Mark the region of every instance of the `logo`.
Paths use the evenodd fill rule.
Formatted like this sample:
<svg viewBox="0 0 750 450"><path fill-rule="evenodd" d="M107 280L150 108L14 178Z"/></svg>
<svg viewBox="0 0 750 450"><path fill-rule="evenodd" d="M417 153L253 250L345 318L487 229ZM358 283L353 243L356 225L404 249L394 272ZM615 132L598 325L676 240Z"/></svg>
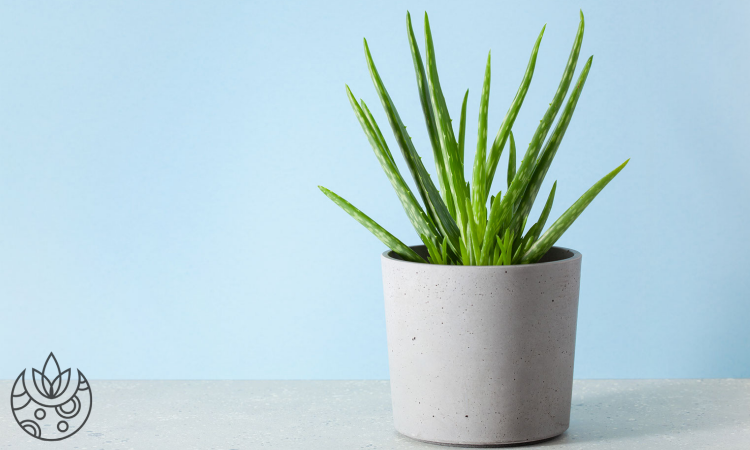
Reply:
<svg viewBox="0 0 750 450"><path fill-rule="evenodd" d="M24 431L35 438L46 441L58 441L70 437L82 428L90 415L92 404L92 393L88 382L80 370L77 370L77 379L71 380L71 372L69 368L61 372L60 367L53 353L49 354L41 372L33 368L31 380L27 375L27 371L23 370L16 380L11 393L11 408L16 421Z"/></svg>

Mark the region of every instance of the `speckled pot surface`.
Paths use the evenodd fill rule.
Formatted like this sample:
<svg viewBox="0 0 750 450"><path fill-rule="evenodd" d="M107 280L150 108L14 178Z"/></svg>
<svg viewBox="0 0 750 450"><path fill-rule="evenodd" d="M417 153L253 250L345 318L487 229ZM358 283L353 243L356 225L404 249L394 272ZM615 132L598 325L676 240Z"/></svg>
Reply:
<svg viewBox="0 0 750 450"><path fill-rule="evenodd" d="M412 438L435 443L471 446L485 446L527 443L551 438L564 432L569 425L581 260L581 253L554 246L538 264L511 266L446 266L405 262L390 252L383 253L382 264L394 424L397 431ZM417 253L427 254L423 246L414 246Z"/></svg>

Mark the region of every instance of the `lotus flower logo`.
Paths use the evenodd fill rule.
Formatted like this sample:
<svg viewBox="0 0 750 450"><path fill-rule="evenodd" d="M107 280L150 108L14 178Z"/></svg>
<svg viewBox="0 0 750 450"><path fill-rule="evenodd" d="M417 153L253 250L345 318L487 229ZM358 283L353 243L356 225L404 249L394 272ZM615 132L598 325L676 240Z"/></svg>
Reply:
<svg viewBox="0 0 750 450"><path fill-rule="evenodd" d="M21 372L14 384L11 397L11 404L14 417L21 428L33 437L47 441L57 441L71 436L83 427L91 412L92 400L91 390L87 380L79 369L77 373L78 377L71 386L71 372L69 368L62 372L54 354L50 353L41 371L32 368L32 384L27 381L26 370Z"/></svg>

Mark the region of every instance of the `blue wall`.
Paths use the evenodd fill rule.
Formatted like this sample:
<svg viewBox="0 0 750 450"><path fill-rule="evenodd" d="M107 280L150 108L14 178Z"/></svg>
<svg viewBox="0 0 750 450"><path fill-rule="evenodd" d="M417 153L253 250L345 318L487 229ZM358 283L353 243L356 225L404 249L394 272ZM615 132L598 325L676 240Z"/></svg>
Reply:
<svg viewBox="0 0 750 450"><path fill-rule="evenodd" d="M750 67L749 3L745 2L523 2L318 2L317 6L277 2L36 2L21 0L0 5L0 378L14 378L23 367L41 364L51 349L64 366L79 366L90 378L387 378L388 372L379 260L383 246L315 189L321 183L346 197L408 243L418 242L346 101L344 82L373 106L377 120L385 122L364 63L361 38L366 35L381 73L429 169L432 165L405 34L404 14L410 8L422 33L421 12L429 9L446 98L456 117L464 90L470 88L467 148L474 149L478 100L487 50L492 49L494 65L490 117L492 137L515 91L537 32L547 22L534 80L513 132L524 149L556 88L583 7L587 21L582 56L596 55L587 85L543 192L558 179L554 218L605 173L629 157L632 161L559 242L584 253L576 368L577 378L750 377L750 242L750 153L747 143Z"/></svg>

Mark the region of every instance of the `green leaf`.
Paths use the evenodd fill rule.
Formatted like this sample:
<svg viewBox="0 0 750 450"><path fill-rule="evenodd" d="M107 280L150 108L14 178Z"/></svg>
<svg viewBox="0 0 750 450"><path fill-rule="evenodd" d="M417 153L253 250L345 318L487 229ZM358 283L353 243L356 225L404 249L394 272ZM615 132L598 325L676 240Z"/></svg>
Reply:
<svg viewBox="0 0 750 450"><path fill-rule="evenodd" d="M557 181L555 181L549 195L539 219L529 230L529 231L521 242L514 256L514 264L519 264L523 256L530 247L539 237L545 225L550 213L553 203L556 190Z"/></svg>
<svg viewBox="0 0 750 450"><path fill-rule="evenodd" d="M523 78L521 83L512 103L503 120L493 143L488 157L486 169L486 188L485 192L490 192L496 168L509 133L518 114L527 92L534 72L538 51L546 26L546 24L542 29L536 41Z"/></svg>
<svg viewBox="0 0 750 450"><path fill-rule="evenodd" d="M512 263L514 264L518 264L526 250L531 246L532 242L533 235L537 234L538 227L538 223L535 223L529 230L526 236L525 236L520 240L520 244L513 254Z"/></svg>
<svg viewBox="0 0 750 450"><path fill-rule="evenodd" d="M513 231L517 230L518 225L526 219L523 215L514 214L526 189L537 161L537 157L547 133L562 103L573 76L583 36L584 22L581 12L581 20L571 53L558 88L545 114L537 127L519 168L502 202L501 207L497 208L494 218L491 211L484 242L487 243L487 233L496 234L500 231L501 227L507 224ZM487 260L489 256L489 248L486 252L483 248L482 260Z"/></svg>
<svg viewBox="0 0 750 450"><path fill-rule="evenodd" d="M424 212L393 162L392 156L381 146L379 137L371 125L363 110L352 94L348 86L346 86L347 94L355 114L373 149L376 156L393 187L410 221L419 235L424 235L431 239L436 239L438 236L438 232L431 220Z"/></svg>
<svg viewBox="0 0 750 450"><path fill-rule="evenodd" d="M569 209L565 211L535 243L531 247L524 255L520 264L525 264L537 262L554 244L559 238L572 224L599 193L628 163L629 159L623 163L596 183L579 198Z"/></svg>
<svg viewBox="0 0 750 450"><path fill-rule="evenodd" d="M475 266L478 262L478 259L480 255L480 249L481 239L477 224L471 214L467 214L467 242L470 252L471 260L471 264ZM471 205L469 199L466 199L467 205L467 210L471 212Z"/></svg>
<svg viewBox="0 0 750 450"><path fill-rule="evenodd" d="M547 133L551 127L558 112L564 101L573 78L575 72L584 34L585 23L583 13L580 11L580 22L568 60L556 92L546 112L541 121L537 131L540 135L538 142L540 148L546 137Z"/></svg>
<svg viewBox="0 0 750 450"><path fill-rule="evenodd" d="M472 232L473 228L471 224L472 220L470 216L466 219L468 221L464 235L463 240L466 250L467 258L462 261L464 265L476 265L476 254L473 247L472 242Z"/></svg>
<svg viewBox="0 0 750 450"><path fill-rule="evenodd" d="M497 242L493 249L491 261L491 265L501 265L500 255L501 247L501 242L499 241L499 237L496 236Z"/></svg>
<svg viewBox="0 0 750 450"><path fill-rule="evenodd" d="M366 228L389 248L407 261L426 263L424 259L413 250L398 239L346 200L322 186L318 186L321 191L335 203Z"/></svg>
<svg viewBox="0 0 750 450"><path fill-rule="evenodd" d="M458 146L459 158L461 162L461 166L464 167L464 144L465 140L466 118L466 110L469 91L467 88L462 104L460 119L459 132Z"/></svg>
<svg viewBox="0 0 750 450"><path fill-rule="evenodd" d="M545 225L550 213L553 203L556 191L557 180L555 181L549 195L539 219L536 224L537 228L536 234L533 236L532 241L536 241L541 233Z"/></svg>
<svg viewBox="0 0 750 450"><path fill-rule="evenodd" d="M516 172L516 148L514 138L512 131L510 133L510 149L508 165L507 180L507 184L508 188L511 185L512 181L515 176Z"/></svg>
<svg viewBox="0 0 750 450"><path fill-rule="evenodd" d="M579 55L585 28L584 18L581 12L579 25L569 57L556 93L537 129L524 159L533 154L534 168L535 172L537 164L537 156L547 134L563 102L573 78ZM592 63L590 57L582 72L576 87L570 97L559 123L549 142L555 142L558 146L571 118ZM543 177L533 182L524 176L524 194L514 206L516 213L510 226L516 229L519 223L527 217L542 181Z"/></svg>
<svg viewBox="0 0 750 450"><path fill-rule="evenodd" d="M425 236L421 236L422 241L424 242L428 250L428 262L431 264L444 264L444 263L441 257L441 254L436 245L433 241L429 239Z"/></svg>
<svg viewBox="0 0 750 450"><path fill-rule="evenodd" d="M501 240L500 236L495 236L496 244L497 244L496 248L499 249L499 254L494 261L496 265L512 265L512 248L514 236L510 229L506 229L503 237Z"/></svg>
<svg viewBox="0 0 750 450"><path fill-rule="evenodd" d="M395 161L389 148L388 147L383 135L369 109L363 100L361 100L360 105L368 121L373 129L376 133L379 142L383 149L387 154L389 158L393 163L395 167L397 167Z"/></svg>
<svg viewBox="0 0 750 450"><path fill-rule="evenodd" d="M366 39L364 45L366 59L372 80L387 116L393 132L409 169L416 184L421 198L427 209L430 217L439 230L441 235L448 237L451 248L455 251L460 251L458 242L460 233L456 223L425 168L401 120L396 108L387 91L374 63Z"/></svg>
<svg viewBox="0 0 750 450"><path fill-rule="evenodd" d="M502 254L503 260L503 265L512 265L512 248L514 237L513 232L506 229L505 243L504 241L505 246L504 250Z"/></svg>
<svg viewBox="0 0 750 450"><path fill-rule="evenodd" d="M460 242L460 264L463 265L470 265L470 256L467 248L465 239L461 239Z"/></svg>
<svg viewBox="0 0 750 450"><path fill-rule="evenodd" d="M426 75L422 59L419 50L411 23L410 15L407 11L407 26L409 42L414 66L422 109L431 144L439 182L444 200L451 215L455 217L455 208L454 201L451 194L449 181L446 166L443 160L443 152L440 141L438 129L434 115L433 107Z"/></svg>
<svg viewBox="0 0 750 450"><path fill-rule="evenodd" d="M427 14L425 14L425 34L427 61L427 79L440 140L444 161L448 175L451 192L455 203L456 211L455 215L458 226L462 232L465 228L466 222L465 183L462 165L458 153L457 144L453 131L450 117L440 85L435 56L435 52Z"/></svg>
<svg viewBox="0 0 750 450"><path fill-rule="evenodd" d="M487 216L486 203L487 199L485 177L485 167L487 139L488 106L489 102L491 75L491 52L487 59L479 111L477 146L473 169L471 198L472 202L474 216L480 230L482 230L480 238L483 238L483 233L486 223L486 214Z"/></svg>
<svg viewBox="0 0 750 450"><path fill-rule="evenodd" d="M590 57L582 70L575 87L569 97L562 114L543 150L538 160L523 196L520 201L517 208L515 220L515 225L529 214L543 181L560 145L573 115L584 86L592 64L593 57Z"/></svg>

